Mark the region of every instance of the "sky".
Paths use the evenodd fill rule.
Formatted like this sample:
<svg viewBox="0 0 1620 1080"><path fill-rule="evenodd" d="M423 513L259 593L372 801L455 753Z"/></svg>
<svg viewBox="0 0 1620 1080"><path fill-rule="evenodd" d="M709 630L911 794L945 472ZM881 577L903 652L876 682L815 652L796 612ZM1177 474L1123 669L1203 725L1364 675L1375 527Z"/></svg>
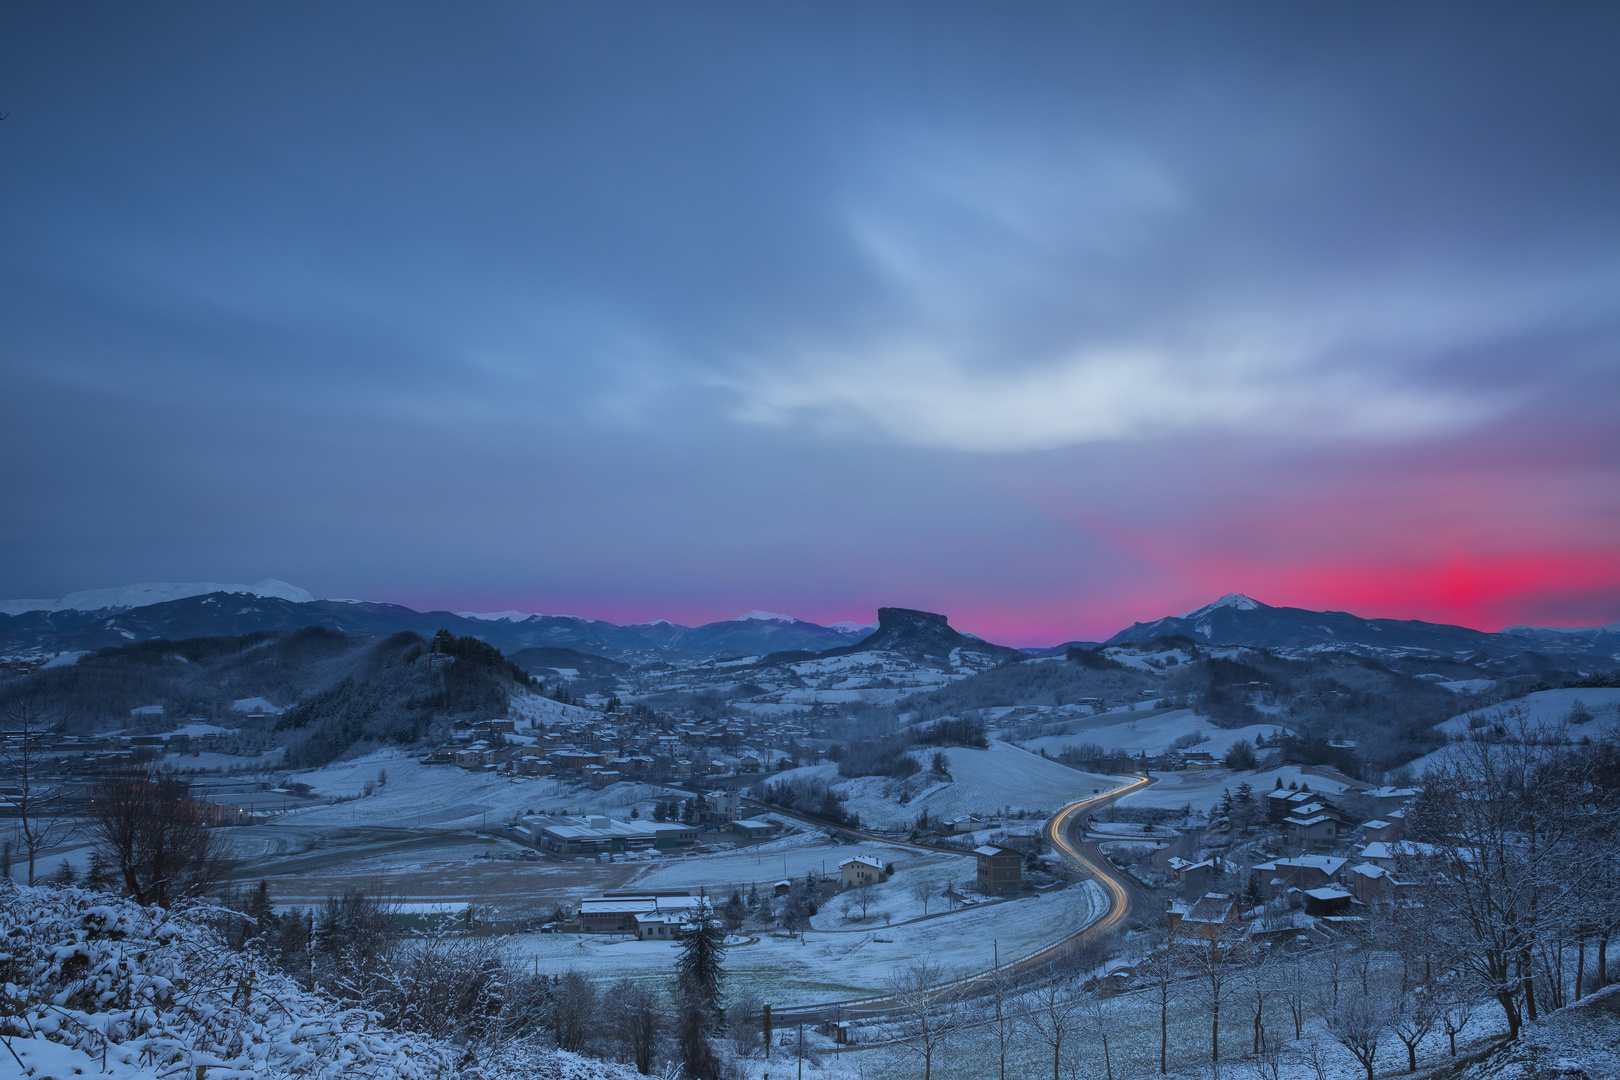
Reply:
<svg viewBox="0 0 1620 1080"><path fill-rule="evenodd" d="M139 581L291 581L315 593L456 610L518 610L699 623L760 607L826 623L896 605L945 612L957 627L1014 645L1096 638L1239 591L1268 603L1469 625L1592 625L1620 619L1620 9L1612 5L968 4L349 3L0 6L0 596L46 597Z"/></svg>

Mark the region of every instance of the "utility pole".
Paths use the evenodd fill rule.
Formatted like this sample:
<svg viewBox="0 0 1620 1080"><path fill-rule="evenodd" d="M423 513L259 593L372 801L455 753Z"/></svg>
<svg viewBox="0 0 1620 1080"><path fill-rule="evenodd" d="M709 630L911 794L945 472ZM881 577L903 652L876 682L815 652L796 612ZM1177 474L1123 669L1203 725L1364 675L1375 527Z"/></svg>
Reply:
<svg viewBox="0 0 1620 1080"><path fill-rule="evenodd" d="M803 1063L804 1057L803 1034L803 1023L798 1024L798 1045L797 1049L798 1059L798 1080L802 1080Z"/></svg>

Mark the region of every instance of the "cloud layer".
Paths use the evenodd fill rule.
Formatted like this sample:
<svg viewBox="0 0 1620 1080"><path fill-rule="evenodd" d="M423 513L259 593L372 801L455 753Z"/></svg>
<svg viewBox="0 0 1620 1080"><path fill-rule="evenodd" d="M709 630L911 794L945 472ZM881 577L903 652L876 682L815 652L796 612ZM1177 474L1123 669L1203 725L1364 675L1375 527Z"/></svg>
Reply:
<svg viewBox="0 0 1620 1080"><path fill-rule="evenodd" d="M475 12L297 6L109 11L92 26L49 7L20 13L0 43L7 197L0 205L1 594L50 595L131 581L282 578L327 595L363 595L459 609L568 610L617 618L713 619L751 608L866 621L885 602L943 610L964 627L1021 644L1099 635L1240 590L1264 600L1495 625L1620 619L1620 233L1620 76L1611 60L1620 17L1602 9L1219 13L1054 6L1012 20L968 7L816 9L482 7Z"/></svg>

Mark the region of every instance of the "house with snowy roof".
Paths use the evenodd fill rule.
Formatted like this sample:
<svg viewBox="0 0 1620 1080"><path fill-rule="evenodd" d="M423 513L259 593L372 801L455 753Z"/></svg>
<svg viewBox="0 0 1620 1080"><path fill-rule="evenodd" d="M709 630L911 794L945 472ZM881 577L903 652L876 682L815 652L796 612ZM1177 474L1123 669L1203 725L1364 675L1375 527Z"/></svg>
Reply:
<svg viewBox="0 0 1620 1080"><path fill-rule="evenodd" d="M1185 938L1198 937L1211 941L1222 933L1224 928L1237 923L1239 914L1235 899L1229 894L1209 893L1192 902L1172 902L1168 914L1169 931Z"/></svg>
<svg viewBox="0 0 1620 1080"><path fill-rule="evenodd" d="M1219 876L1227 870L1221 859L1194 861L1172 856L1166 862L1181 889L1183 898L1190 901L1209 892Z"/></svg>
<svg viewBox="0 0 1620 1080"><path fill-rule="evenodd" d="M841 881L844 888L852 888L879 883L887 879L883 863L876 859L868 856L857 856L840 863Z"/></svg>
<svg viewBox="0 0 1620 1080"><path fill-rule="evenodd" d="M1293 889L1306 890L1343 882L1347 859L1335 856L1317 855L1302 855L1255 865L1254 870L1259 876L1268 896L1276 896Z"/></svg>

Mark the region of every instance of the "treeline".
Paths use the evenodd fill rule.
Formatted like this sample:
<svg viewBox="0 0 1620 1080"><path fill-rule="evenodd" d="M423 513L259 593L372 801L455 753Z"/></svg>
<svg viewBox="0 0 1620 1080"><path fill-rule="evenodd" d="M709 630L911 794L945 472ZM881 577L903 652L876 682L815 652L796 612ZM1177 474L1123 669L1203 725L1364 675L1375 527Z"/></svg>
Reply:
<svg viewBox="0 0 1620 1080"><path fill-rule="evenodd" d="M921 771L921 765L908 751L910 740L903 738L892 738L887 740L851 742L838 762L838 775L848 778L864 776L883 776L895 779L904 779Z"/></svg>
<svg viewBox="0 0 1620 1080"><path fill-rule="evenodd" d="M766 803L849 827L860 827L860 818L854 813L846 810L844 797L824 783L806 780L785 780L757 785L751 791L752 796Z"/></svg>
<svg viewBox="0 0 1620 1080"><path fill-rule="evenodd" d="M988 747L984 723L976 718L947 718L939 721L915 735L918 744L932 746L958 746L983 749Z"/></svg>

